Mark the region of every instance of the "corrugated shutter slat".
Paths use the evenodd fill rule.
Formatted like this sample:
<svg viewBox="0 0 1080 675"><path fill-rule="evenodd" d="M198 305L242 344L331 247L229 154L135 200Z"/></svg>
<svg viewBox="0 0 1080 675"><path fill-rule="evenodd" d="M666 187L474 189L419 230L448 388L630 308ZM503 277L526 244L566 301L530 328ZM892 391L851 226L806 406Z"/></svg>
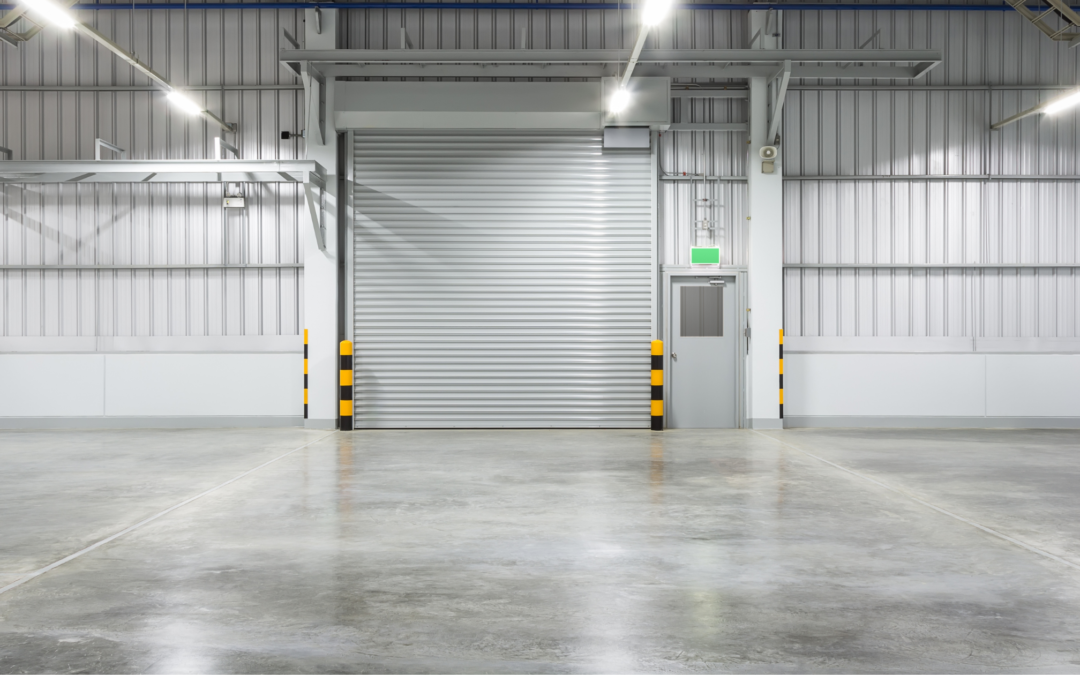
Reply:
<svg viewBox="0 0 1080 675"><path fill-rule="evenodd" d="M355 427L649 427L649 341L651 337L651 180L648 154L603 153L600 133L354 133Z"/></svg>

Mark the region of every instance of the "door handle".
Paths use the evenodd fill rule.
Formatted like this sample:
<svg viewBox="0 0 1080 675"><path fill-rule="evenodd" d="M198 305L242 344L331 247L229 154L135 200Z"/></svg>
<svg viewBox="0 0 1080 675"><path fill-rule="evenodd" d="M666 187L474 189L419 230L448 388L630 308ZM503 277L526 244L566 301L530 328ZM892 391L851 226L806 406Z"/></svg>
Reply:
<svg viewBox="0 0 1080 675"><path fill-rule="evenodd" d="M677 354L673 352L672 352L671 356L672 360L678 361L677 360Z"/></svg>

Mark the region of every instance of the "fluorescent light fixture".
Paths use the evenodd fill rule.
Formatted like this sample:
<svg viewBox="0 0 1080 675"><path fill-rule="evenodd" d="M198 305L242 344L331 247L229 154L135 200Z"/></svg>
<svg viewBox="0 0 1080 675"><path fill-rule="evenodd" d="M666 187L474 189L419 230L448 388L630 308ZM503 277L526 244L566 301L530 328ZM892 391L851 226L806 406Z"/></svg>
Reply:
<svg viewBox="0 0 1080 675"><path fill-rule="evenodd" d="M672 4L672 0L646 0L642 15L642 21L647 26L655 26L660 23L667 14Z"/></svg>
<svg viewBox="0 0 1080 675"><path fill-rule="evenodd" d="M62 28L69 29L74 28L77 22L68 12L66 9L50 0L21 0L22 3L33 13L45 19L50 23Z"/></svg>
<svg viewBox="0 0 1080 675"><path fill-rule="evenodd" d="M1046 107L1043 111L1045 114L1052 115L1076 106L1080 103L1080 92L1076 92L1054 102Z"/></svg>
<svg viewBox="0 0 1080 675"><path fill-rule="evenodd" d="M614 114L619 114L630 104L630 92L621 87L613 93L609 102L609 111Z"/></svg>
<svg viewBox="0 0 1080 675"><path fill-rule="evenodd" d="M197 104L178 90L172 90L167 95L167 99L183 111L193 115L201 114L203 111L202 107Z"/></svg>

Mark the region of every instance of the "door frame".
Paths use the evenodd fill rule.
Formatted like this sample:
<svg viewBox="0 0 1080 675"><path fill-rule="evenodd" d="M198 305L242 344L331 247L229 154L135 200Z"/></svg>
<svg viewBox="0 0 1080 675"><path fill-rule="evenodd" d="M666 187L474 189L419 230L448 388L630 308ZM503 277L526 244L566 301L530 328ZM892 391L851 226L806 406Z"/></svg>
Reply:
<svg viewBox="0 0 1080 675"><path fill-rule="evenodd" d="M748 428L747 407L746 374L748 311L747 268L722 266L710 267L663 265L662 270L662 299L659 315L663 326L662 337L665 347L663 356L665 373L671 374L670 351L672 336L671 313L674 279L687 277L706 278L721 276L734 276L736 280L737 345L736 372L736 416L737 428ZM664 396L664 409L670 410L672 388L669 384L669 378L665 377ZM669 416L664 415L664 424L666 429Z"/></svg>

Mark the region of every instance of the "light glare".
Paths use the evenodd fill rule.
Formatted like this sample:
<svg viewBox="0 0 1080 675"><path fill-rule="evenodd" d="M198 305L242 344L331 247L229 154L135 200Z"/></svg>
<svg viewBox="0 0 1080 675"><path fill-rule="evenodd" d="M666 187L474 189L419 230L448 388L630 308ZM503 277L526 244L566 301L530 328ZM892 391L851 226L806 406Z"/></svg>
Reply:
<svg viewBox="0 0 1080 675"><path fill-rule="evenodd" d="M195 115L202 113L202 108L185 95L174 89L167 94L167 99L179 108L188 114Z"/></svg>
<svg viewBox="0 0 1080 675"><path fill-rule="evenodd" d="M616 114L621 113L630 104L630 92L623 88L619 88L612 96L608 106L611 113Z"/></svg>
<svg viewBox="0 0 1080 675"><path fill-rule="evenodd" d="M1077 92L1058 101L1046 107L1043 112L1049 115L1052 115L1080 104L1080 92Z"/></svg>
<svg viewBox="0 0 1080 675"><path fill-rule="evenodd" d="M647 0L642 13L642 21L647 26L654 26L660 23L667 14L672 4L672 0Z"/></svg>
<svg viewBox="0 0 1080 675"><path fill-rule="evenodd" d="M77 22L64 8L48 0L20 0L32 13L39 15L51 23L59 27L66 29L74 28Z"/></svg>

